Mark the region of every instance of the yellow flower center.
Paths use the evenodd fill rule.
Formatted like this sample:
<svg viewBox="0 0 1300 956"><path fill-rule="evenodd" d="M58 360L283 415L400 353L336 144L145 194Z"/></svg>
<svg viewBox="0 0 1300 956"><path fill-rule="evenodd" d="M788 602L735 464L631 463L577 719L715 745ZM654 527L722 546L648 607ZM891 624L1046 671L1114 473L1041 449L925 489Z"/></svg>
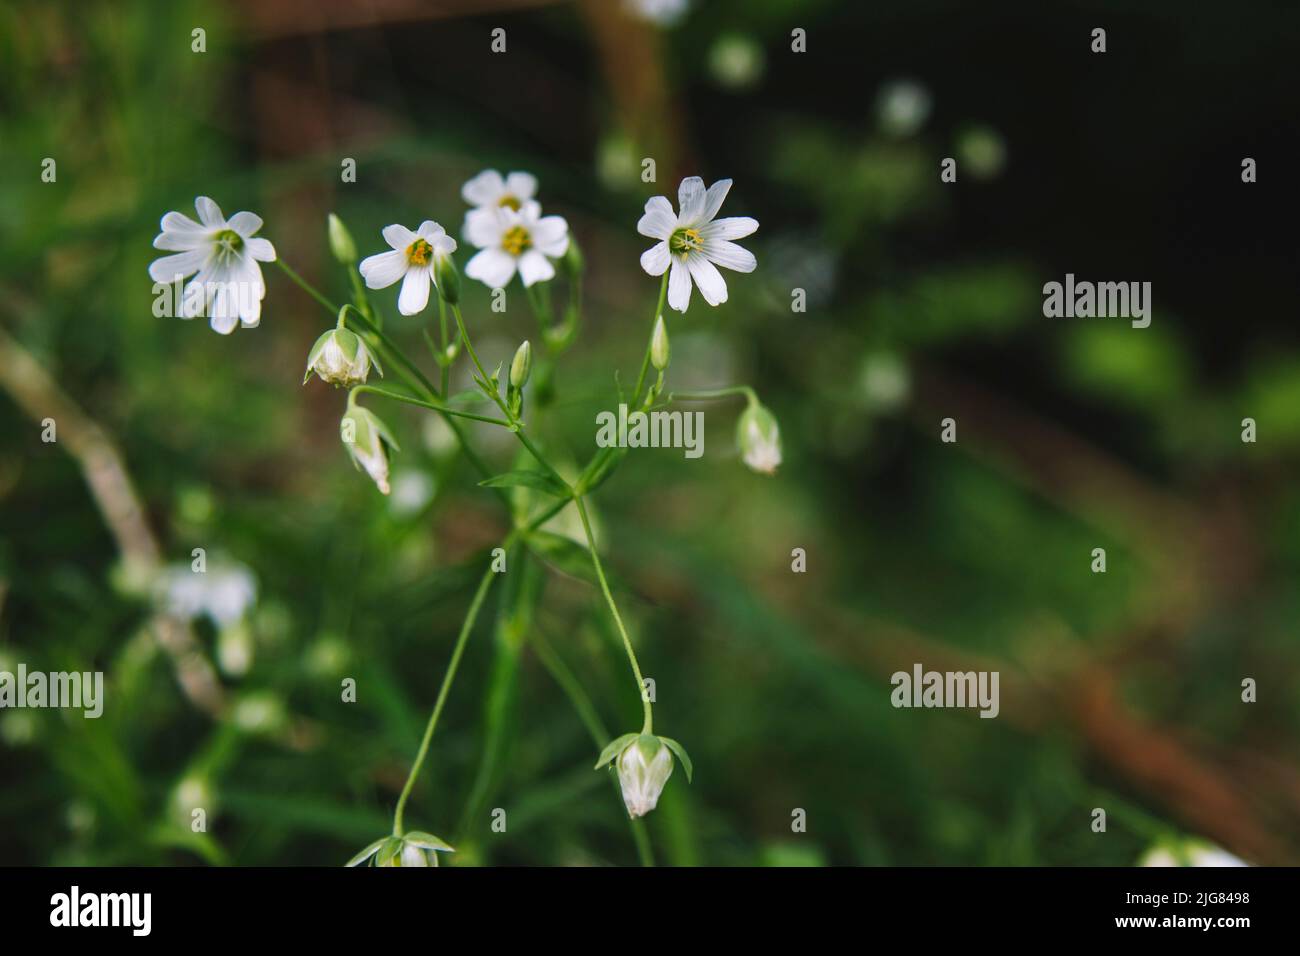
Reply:
<svg viewBox="0 0 1300 956"><path fill-rule="evenodd" d="M519 199L510 194L504 194L499 200L499 206L509 208L517 212L521 207L521 203Z"/></svg>
<svg viewBox="0 0 1300 956"><path fill-rule="evenodd" d="M670 238L670 249L684 256L690 252L703 249L703 242L699 231L693 228L683 228L674 232Z"/></svg>
<svg viewBox="0 0 1300 956"><path fill-rule="evenodd" d="M411 265L420 266L428 264L432 254L432 246L425 240L420 238L410 245L406 251L408 261Z"/></svg>
<svg viewBox="0 0 1300 956"><path fill-rule="evenodd" d="M520 225L515 225L506 230L502 238L502 248L511 255L517 257L532 246L531 237L527 229Z"/></svg>

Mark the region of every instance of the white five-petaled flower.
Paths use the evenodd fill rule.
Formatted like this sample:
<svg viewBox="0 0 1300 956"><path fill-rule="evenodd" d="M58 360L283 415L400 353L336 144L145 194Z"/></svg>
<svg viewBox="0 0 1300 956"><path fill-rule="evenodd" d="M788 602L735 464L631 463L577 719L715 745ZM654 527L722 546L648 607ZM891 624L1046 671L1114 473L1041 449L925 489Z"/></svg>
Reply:
<svg viewBox="0 0 1300 956"><path fill-rule="evenodd" d="M517 271L525 287L554 278L555 270L549 259L563 257L569 248L568 223L558 215L541 216L540 204L529 199L518 210L506 205L495 209L483 208L473 210L466 216L465 231L467 240L480 250L466 265L465 274L493 289L501 288L508 284Z"/></svg>
<svg viewBox="0 0 1300 956"><path fill-rule="evenodd" d="M732 184L730 179L719 180L706 190L700 177L689 177L681 182L679 189L679 211L675 214L667 197L657 196L647 201L644 214L636 226L640 234L660 241L641 256L641 265L649 275L659 276L670 268L667 301L674 310L686 312L693 282L709 304L715 306L728 300L727 284L715 266L748 273L757 268L754 255L732 241L750 235L757 230L759 223L751 217L715 218Z"/></svg>
<svg viewBox="0 0 1300 956"><path fill-rule="evenodd" d="M250 328L258 325L265 288L259 263L274 261L277 254L270 240L254 237L264 222L253 212L241 211L227 220L215 202L204 195L195 199L199 223L179 212L168 212L161 220L161 232L153 242L155 248L176 253L156 259L149 267L150 277L157 283L167 284L195 275L194 279L186 285L180 313L185 319L207 314L213 329L222 334L229 334L239 324Z"/></svg>
<svg viewBox="0 0 1300 956"><path fill-rule="evenodd" d="M388 225L381 232L393 251L368 256L358 266L368 288L375 290L386 288L402 280L398 303L399 312L404 315L416 315L427 306L431 287L436 285L435 272L439 258L448 256L456 250L457 244L438 223L426 219L415 232L399 224Z"/></svg>
<svg viewBox="0 0 1300 956"><path fill-rule="evenodd" d="M537 190L537 180L532 174L517 171L508 173L504 178L497 170L485 170L466 182L462 188L462 197L467 204L478 210L494 211L500 208L507 208L519 211L527 204L535 203L534 196Z"/></svg>

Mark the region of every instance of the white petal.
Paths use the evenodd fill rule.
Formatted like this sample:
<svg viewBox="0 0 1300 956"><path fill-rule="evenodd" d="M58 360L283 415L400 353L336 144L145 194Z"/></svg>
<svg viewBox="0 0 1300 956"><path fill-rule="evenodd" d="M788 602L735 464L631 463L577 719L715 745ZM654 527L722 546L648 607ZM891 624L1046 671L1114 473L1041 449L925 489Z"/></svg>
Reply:
<svg viewBox="0 0 1300 956"><path fill-rule="evenodd" d="M535 247L547 256L557 258L564 255L568 248L569 240L567 223L562 216L555 215L539 218L530 231Z"/></svg>
<svg viewBox="0 0 1300 956"><path fill-rule="evenodd" d="M473 209L466 214L463 233L468 242L478 248L484 248L498 244L502 231L501 216L496 208Z"/></svg>
<svg viewBox="0 0 1300 956"><path fill-rule="evenodd" d="M416 234L406 227L399 224L391 224L382 230L383 237L393 250L404 251L418 238Z"/></svg>
<svg viewBox="0 0 1300 956"><path fill-rule="evenodd" d="M517 171L509 173L505 180L504 191L522 202L531 199L535 196L538 184L535 176L527 172Z"/></svg>
<svg viewBox="0 0 1300 956"><path fill-rule="evenodd" d="M495 170L485 170L466 182L462 188L462 198L468 204L474 206L496 205L505 187L503 180L499 172Z"/></svg>
<svg viewBox="0 0 1300 956"><path fill-rule="evenodd" d="M417 232L419 237L423 238L432 245L438 237L445 235L445 229L437 222L430 220L426 220L421 223Z"/></svg>
<svg viewBox="0 0 1300 956"><path fill-rule="evenodd" d="M458 247L456 240L448 236L445 233L429 241L436 256L445 256L454 253Z"/></svg>
<svg viewBox="0 0 1300 956"><path fill-rule="evenodd" d="M488 248L480 251L466 264L465 273L468 277L482 282L491 289L501 288L508 284L516 269L515 259L500 249Z"/></svg>
<svg viewBox="0 0 1300 956"><path fill-rule="evenodd" d="M549 280L554 277L555 271L552 265L543 253L536 249L530 249L521 256L518 263L519 274L524 285L528 287L539 281Z"/></svg>
<svg viewBox="0 0 1300 956"><path fill-rule="evenodd" d="M671 267L668 290L668 303L672 309L685 313L689 304L691 289L691 281L690 272L686 264L680 256L673 256L671 260Z"/></svg>
<svg viewBox="0 0 1300 956"><path fill-rule="evenodd" d="M648 249L643 253L640 260L642 268L651 276L661 276L670 265L670 255L667 241L661 241Z"/></svg>
<svg viewBox="0 0 1300 956"><path fill-rule="evenodd" d="M161 229L165 232L198 232L203 233L207 230L201 225L180 212L172 211L165 214L160 223Z"/></svg>
<svg viewBox="0 0 1300 956"><path fill-rule="evenodd" d="M679 210L678 221L679 225L688 227L697 225L702 221L705 204L705 189L703 181L699 176L684 178L679 187Z"/></svg>
<svg viewBox="0 0 1300 956"><path fill-rule="evenodd" d="M200 228L193 231L168 231L161 233L155 238L153 245L156 249L167 251L188 251L193 249L209 247L210 243L205 230Z"/></svg>
<svg viewBox="0 0 1300 956"><path fill-rule="evenodd" d="M706 240L715 239L733 240L749 236L757 230L759 224L755 219L748 217L731 217L713 221L700 228L701 237Z"/></svg>
<svg viewBox="0 0 1300 956"><path fill-rule="evenodd" d="M256 214L246 211L239 211L227 223L228 227L244 238L252 237L263 226L263 220Z"/></svg>
<svg viewBox="0 0 1300 956"><path fill-rule="evenodd" d="M366 257L359 265L359 270L365 280L367 287L373 290L386 288L402 279L407 270L407 260L404 252L390 251Z"/></svg>
<svg viewBox="0 0 1300 956"><path fill-rule="evenodd" d="M704 298L712 307L727 301L728 291L725 281L714 265L703 256L698 254L689 256L688 263L690 273Z"/></svg>
<svg viewBox="0 0 1300 956"><path fill-rule="evenodd" d="M210 315L210 327L221 334L226 335L230 334L238 324L238 317L236 313L229 311L217 313L215 312Z"/></svg>
<svg viewBox="0 0 1300 956"><path fill-rule="evenodd" d="M428 266L408 269L405 276L399 296L398 304L399 312L404 315L414 315L419 313L427 306L432 282L431 273Z"/></svg>
<svg viewBox="0 0 1300 956"><path fill-rule="evenodd" d="M195 249L168 256L161 257L150 264L149 271L150 277L157 283L169 283L175 281L177 276L186 277L198 272L207 260L211 250L206 247Z"/></svg>
<svg viewBox="0 0 1300 956"><path fill-rule="evenodd" d="M203 225L210 228L218 228L226 223L221 210L213 200L205 196L196 197L196 209Z"/></svg>
<svg viewBox="0 0 1300 956"><path fill-rule="evenodd" d="M747 250L731 241L714 239L705 241L703 252L704 256L716 264L735 271L747 273L753 272L757 265L755 256Z"/></svg>
<svg viewBox="0 0 1300 956"><path fill-rule="evenodd" d="M644 214L638 222L637 227L638 233L649 238L662 239L667 239L678 226L678 217L674 214L671 204L667 198L662 196L655 196L646 202Z"/></svg>
<svg viewBox="0 0 1300 956"><path fill-rule="evenodd" d="M254 237L246 240L248 253L254 260L260 261L271 262L276 260L276 252L271 242L263 238Z"/></svg>
<svg viewBox="0 0 1300 956"><path fill-rule="evenodd" d="M732 185L732 179L722 179L709 187L706 193L702 222L709 222L716 216Z"/></svg>

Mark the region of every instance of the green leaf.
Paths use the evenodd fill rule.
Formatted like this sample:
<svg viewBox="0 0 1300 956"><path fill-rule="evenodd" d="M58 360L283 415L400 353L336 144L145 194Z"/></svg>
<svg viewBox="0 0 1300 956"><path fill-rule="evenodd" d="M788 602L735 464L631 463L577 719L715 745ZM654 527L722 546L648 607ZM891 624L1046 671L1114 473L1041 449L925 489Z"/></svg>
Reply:
<svg viewBox="0 0 1300 956"><path fill-rule="evenodd" d="M627 733L610 742L602 751L595 765L595 769L600 769L611 762L629 743L638 737L640 733Z"/></svg>
<svg viewBox="0 0 1300 956"><path fill-rule="evenodd" d="M595 573L590 552L586 547L565 536L543 531L534 531L526 540L529 549L548 565L563 574L586 582L599 587L599 580Z"/></svg>
<svg viewBox="0 0 1300 956"><path fill-rule="evenodd" d="M577 483L579 493L585 494L600 486L611 474L627 453L627 449L623 447L607 447L600 450L592 459L581 474Z"/></svg>
<svg viewBox="0 0 1300 956"><path fill-rule="evenodd" d="M354 867L364 862L376 853L383 844L390 838L388 837L383 837L374 841L353 857L344 865L347 867Z"/></svg>
<svg viewBox="0 0 1300 956"><path fill-rule="evenodd" d="M692 782L693 769L691 761L683 746L675 740L667 737L659 736L660 742L669 747L681 762L688 778L688 782Z"/></svg>
<svg viewBox="0 0 1300 956"><path fill-rule="evenodd" d="M455 852L454 848L439 838L429 833L422 831L410 831L404 835L403 840L407 843L428 850Z"/></svg>
<svg viewBox="0 0 1300 956"><path fill-rule="evenodd" d="M522 486L545 492L560 498L570 498L572 492L553 476L540 471L528 470L516 470L490 477L479 482L480 487L507 487Z"/></svg>

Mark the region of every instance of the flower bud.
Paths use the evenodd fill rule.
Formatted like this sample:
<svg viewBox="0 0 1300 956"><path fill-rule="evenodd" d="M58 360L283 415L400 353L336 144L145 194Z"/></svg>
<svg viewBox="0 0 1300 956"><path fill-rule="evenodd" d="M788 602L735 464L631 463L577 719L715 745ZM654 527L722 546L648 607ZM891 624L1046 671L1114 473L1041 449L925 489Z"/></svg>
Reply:
<svg viewBox="0 0 1300 956"><path fill-rule="evenodd" d="M306 373L304 377L304 384L313 372L323 381L339 386L350 387L364 383L367 379L372 360L364 343L352 332L343 328L334 328L319 337L309 353Z"/></svg>
<svg viewBox="0 0 1300 956"><path fill-rule="evenodd" d="M770 475L775 473L782 460L780 433L777 421L767 408L762 405L755 399L751 399L750 403L739 419L737 425L737 440L745 464L754 471Z"/></svg>
<svg viewBox="0 0 1300 956"><path fill-rule="evenodd" d="M383 494L390 494L388 448L400 450L385 425L368 409L355 405L350 407L341 420L339 434L358 468L366 471Z"/></svg>
<svg viewBox="0 0 1300 956"><path fill-rule="evenodd" d="M519 347L512 361L509 376L509 384L511 388L517 390L522 388L529 378L531 367L531 348L529 340L525 340Z"/></svg>
<svg viewBox="0 0 1300 956"><path fill-rule="evenodd" d="M673 759L671 751L656 736L641 734L630 742L617 757L617 771L624 801L630 816L634 818L644 815L655 808L660 795L673 770Z"/></svg>
<svg viewBox="0 0 1300 956"><path fill-rule="evenodd" d="M451 256L447 254L435 254L433 273L434 281L440 295L446 303L454 305L459 302L460 286L460 278L459 273Z"/></svg>
<svg viewBox="0 0 1300 956"><path fill-rule="evenodd" d="M651 354L651 361L656 370L661 372L667 369L670 361L670 344L662 314L657 318L652 335Z"/></svg>
<svg viewBox="0 0 1300 956"><path fill-rule="evenodd" d="M358 253L353 239L343 222L333 212L328 215L328 236L331 252L338 262L346 266L350 266L356 263Z"/></svg>
<svg viewBox="0 0 1300 956"><path fill-rule="evenodd" d="M382 867L435 867L439 865L435 851L454 852L451 846L431 834L420 831L411 831L400 837L384 837L373 842L349 860L346 866L353 867L369 860L371 865Z"/></svg>

